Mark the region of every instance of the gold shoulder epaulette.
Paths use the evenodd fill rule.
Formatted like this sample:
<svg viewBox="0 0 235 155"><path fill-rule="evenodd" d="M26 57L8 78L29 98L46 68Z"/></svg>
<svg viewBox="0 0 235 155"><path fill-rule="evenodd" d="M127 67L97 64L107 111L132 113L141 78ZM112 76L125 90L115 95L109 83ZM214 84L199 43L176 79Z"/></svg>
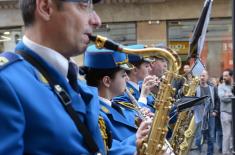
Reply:
<svg viewBox="0 0 235 155"><path fill-rule="evenodd" d="M134 92L133 88L129 88L129 91L132 95Z"/></svg>
<svg viewBox="0 0 235 155"><path fill-rule="evenodd" d="M110 137L108 135L106 125L104 120L103 117L99 116L99 118L98 122L101 134L102 137L105 145L106 151L109 149L109 139Z"/></svg>
<svg viewBox="0 0 235 155"><path fill-rule="evenodd" d="M1 56L0 59L0 66L2 66L8 63L10 61L6 58Z"/></svg>
<svg viewBox="0 0 235 155"><path fill-rule="evenodd" d="M135 105L131 103L127 102L115 102L120 105L122 105L120 106L127 108L136 110L135 109Z"/></svg>
<svg viewBox="0 0 235 155"><path fill-rule="evenodd" d="M109 114L110 113L109 109L104 106L101 106L101 109L104 113Z"/></svg>

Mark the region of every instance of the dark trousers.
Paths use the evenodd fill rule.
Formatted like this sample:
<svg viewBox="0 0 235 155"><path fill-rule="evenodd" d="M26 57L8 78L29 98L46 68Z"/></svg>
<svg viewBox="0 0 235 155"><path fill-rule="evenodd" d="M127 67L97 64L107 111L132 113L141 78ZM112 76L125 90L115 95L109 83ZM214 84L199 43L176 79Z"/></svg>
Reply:
<svg viewBox="0 0 235 155"><path fill-rule="evenodd" d="M195 138L195 144L199 149L200 152L202 147L202 142L208 142L207 143L207 155L213 155L214 151L214 145L215 137L214 139L215 131L215 117L211 116L210 116L208 120L208 129L206 130L202 130L201 127L201 123L199 123L197 124L197 128ZM203 141L202 140L203 138Z"/></svg>

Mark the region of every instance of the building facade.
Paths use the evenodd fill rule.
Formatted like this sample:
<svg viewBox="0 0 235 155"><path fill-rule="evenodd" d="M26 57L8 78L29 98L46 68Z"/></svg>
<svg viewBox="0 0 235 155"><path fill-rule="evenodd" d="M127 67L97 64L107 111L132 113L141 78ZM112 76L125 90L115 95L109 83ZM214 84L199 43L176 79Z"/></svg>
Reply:
<svg viewBox="0 0 235 155"><path fill-rule="evenodd" d="M177 51L185 63L189 48L189 40L192 34L193 29L195 26L204 4L204 0L103 0L101 4L96 4L95 9L102 19L103 25L94 33L103 35L116 41L122 44L129 44L142 43L151 46L161 45L162 46L167 46ZM212 76L219 77L223 69L232 67L232 4L232 0L214 0L212 8L211 18L203 51L201 57L203 62L206 66ZM18 6L18 0L6 0L0 2L0 51L13 50L16 43L22 38L23 24ZM81 64L81 57L76 57L77 61Z"/></svg>

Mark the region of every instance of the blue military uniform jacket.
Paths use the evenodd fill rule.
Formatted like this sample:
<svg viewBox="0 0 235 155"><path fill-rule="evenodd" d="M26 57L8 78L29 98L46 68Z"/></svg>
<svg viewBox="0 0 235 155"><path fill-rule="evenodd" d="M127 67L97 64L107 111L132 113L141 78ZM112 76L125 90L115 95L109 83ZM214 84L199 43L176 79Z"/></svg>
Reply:
<svg viewBox="0 0 235 155"><path fill-rule="evenodd" d="M125 91L122 95L115 97L111 100L114 100L112 101L118 104L122 107L124 114L128 117L126 117L130 123L136 123L137 119L139 118L138 113L136 110L135 106L130 99L130 98L126 92ZM132 95L134 96L136 100L138 100L140 96L140 92L137 89L127 82L127 87ZM147 107L148 109L148 106L143 103L139 102L138 103L140 107Z"/></svg>
<svg viewBox="0 0 235 155"><path fill-rule="evenodd" d="M137 130L137 126L133 123L132 124L129 122L121 111L119 113L117 110L110 106L105 103L103 102L105 101L100 101L101 111L102 115L105 119L107 128L111 131L112 134L112 138L120 141L124 141L126 139L131 136L133 136L134 140L131 140L131 143L135 145L135 141L136 141L135 136L135 134ZM120 110L122 109L119 106ZM132 143L133 141L134 143Z"/></svg>
<svg viewBox="0 0 235 155"><path fill-rule="evenodd" d="M54 154L91 154L84 143L84 138L77 129L73 121L65 110L60 101L52 89L36 68L24 60L22 57L12 53L4 53L0 55L0 87L1 91L0 96L0 120L1 124L0 133L0 154L6 154L17 155L25 153L30 154ZM72 105L77 113L77 115L81 120L85 122L101 153L105 155L105 149L103 140L100 131L98 123L99 104L98 99L97 90L86 85L78 81L78 85L80 90L79 95L71 88L66 78L56 71L56 70L28 48L22 43L22 42L17 45L16 50L20 50L26 52L41 62L56 79L61 86L67 91L72 100Z"/></svg>
<svg viewBox="0 0 235 155"><path fill-rule="evenodd" d="M121 108L120 111L119 111L112 107L108 105L103 101L100 100L100 103L101 115L103 118L105 122L107 129L110 131L112 139L112 146L110 150L109 149L110 154L125 155L133 155L136 151L136 135L137 127L134 122L132 125L126 118L125 119L124 113L121 112Z"/></svg>
<svg viewBox="0 0 235 155"><path fill-rule="evenodd" d="M149 108L151 112L155 112L154 104L155 98L151 95L150 94L147 98L147 105L143 104L145 103L138 102L141 107L145 107ZM169 119L169 124L174 124L176 122L177 118L177 113L176 108L177 107L173 106L169 114L170 121ZM122 103L122 102L127 103L131 103L129 96L125 93L123 95L116 97L113 99L115 102ZM135 98L137 101L140 96L140 94L139 90L138 90L129 83L127 81L127 87L132 94ZM138 118L136 111L132 110L129 108L125 108L125 113L129 114L130 122L134 121L132 120L134 119L135 121L137 116ZM169 127L167 138L170 138L172 133L171 129ZM142 81L141 81L139 83L138 81L140 88L142 85Z"/></svg>
<svg viewBox="0 0 235 155"><path fill-rule="evenodd" d="M132 103L132 100L131 102L130 98L126 92L121 95L114 98L113 101L120 103ZM138 103L140 107L144 107L149 108L153 113L154 111L154 109L152 105L154 101L154 98L153 97L149 95L147 98L147 105L141 102L138 102ZM140 96L140 91L138 90L132 85L128 82L126 83L127 87L132 95L133 95L136 100L138 101L138 100Z"/></svg>

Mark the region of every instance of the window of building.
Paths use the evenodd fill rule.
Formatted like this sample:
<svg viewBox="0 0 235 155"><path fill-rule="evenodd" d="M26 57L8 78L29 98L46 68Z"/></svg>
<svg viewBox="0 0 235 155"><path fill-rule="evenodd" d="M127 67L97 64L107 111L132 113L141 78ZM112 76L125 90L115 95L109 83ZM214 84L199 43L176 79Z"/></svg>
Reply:
<svg viewBox="0 0 235 155"><path fill-rule="evenodd" d="M232 18L219 18L217 19L211 19L208 28L205 41L203 50L201 54L201 58L211 76L216 76L216 77L220 76L223 70L227 68L232 68L233 63L232 60ZM176 51L180 54L183 61L186 61L189 48L189 40L191 37L194 28L196 24L197 20L185 20L183 21L180 20L176 21L168 21L168 46Z"/></svg>
<svg viewBox="0 0 235 155"><path fill-rule="evenodd" d="M20 27L18 28L1 28L0 31L0 52L7 51L14 51L16 44L21 40L22 36L22 28Z"/></svg>
<svg viewBox="0 0 235 155"><path fill-rule="evenodd" d="M95 30L95 34L97 34L102 35L115 41L121 44L127 45L128 44L133 44L137 42L136 39L136 24L134 22L131 22L127 23L106 23L102 24L102 25L99 29Z"/></svg>

